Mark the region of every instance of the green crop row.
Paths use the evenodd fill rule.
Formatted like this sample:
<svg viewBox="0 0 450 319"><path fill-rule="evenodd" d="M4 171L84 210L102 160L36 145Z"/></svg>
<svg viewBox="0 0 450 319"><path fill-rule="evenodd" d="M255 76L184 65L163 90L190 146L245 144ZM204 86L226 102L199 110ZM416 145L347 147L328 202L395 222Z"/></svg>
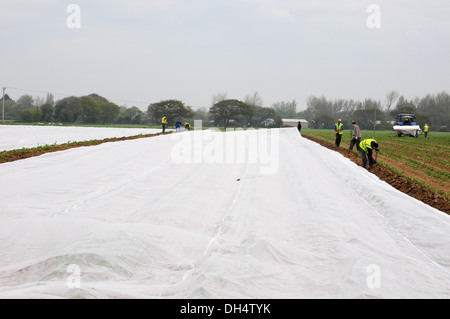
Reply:
<svg viewBox="0 0 450 319"><path fill-rule="evenodd" d="M391 131L362 131L363 139L370 138L375 138L380 145L380 155L394 159L397 163L406 165L427 175L432 180L448 183L450 179L450 133L431 133L427 139L422 136L418 138L406 137L398 137ZM301 133L310 135L327 142L334 144L335 140L334 130L321 130L305 129ZM426 181L420 181L404 174L400 172L395 168L383 163L382 160L378 162L388 169L423 187L430 188ZM345 148L350 142L351 132L345 132L342 139L341 147ZM433 191L447 197L450 195L439 189ZM436 165L448 167L448 170L443 170L436 167Z"/></svg>
<svg viewBox="0 0 450 319"><path fill-rule="evenodd" d="M442 159L425 154L421 154L413 152L407 149L402 149L404 150L399 150L395 152L394 151L390 152L388 151L383 153L383 155L385 155L389 157L392 157L396 155L401 155L400 158L406 161L410 162L415 163L420 166L426 168L430 170L435 170L433 165L433 167L432 167L423 163L423 162L419 162L411 158L410 157L410 156L414 156L414 157L423 159L424 162L433 164L438 164L443 166L450 167L449 165L449 161L443 160ZM449 174L447 172L443 172L443 175Z"/></svg>
<svg viewBox="0 0 450 319"><path fill-rule="evenodd" d="M18 154L24 154L29 153L46 151L58 149L62 147L75 147L81 145L91 145L99 143L99 141L97 140L88 140L90 141L76 142L69 142L64 144L58 145L56 143L51 145L45 144L47 145L30 148L22 147L24 148L12 150L0 152L0 162L2 162L8 157Z"/></svg>

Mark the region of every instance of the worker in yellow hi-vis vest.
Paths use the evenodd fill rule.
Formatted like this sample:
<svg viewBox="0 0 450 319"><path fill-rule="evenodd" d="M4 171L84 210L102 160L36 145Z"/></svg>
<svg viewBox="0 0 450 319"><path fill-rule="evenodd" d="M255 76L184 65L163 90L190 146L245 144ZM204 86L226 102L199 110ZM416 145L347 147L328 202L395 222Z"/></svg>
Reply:
<svg viewBox="0 0 450 319"><path fill-rule="evenodd" d="M335 146L338 147L339 147L342 139L342 137L344 130L344 124L343 124L341 119L338 119L338 123L336 123L334 128L335 132L336 139L335 142Z"/></svg>
<svg viewBox="0 0 450 319"><path fill-rule="evenodd" d="M367 161L369 161L369 167L372 167L375 163L376 165L376 158L374 158L373 153L374 149L378 154L379 149L379 145L376 140L372 139L366 139L361 142L359 146L359 149L362 156L362 164L363 168L367 169Z"/></svg>
<svg viewBox="0 0 450 319"><path fill-rule="evenodd" d="M165 133L166 127L168 124L167 118L165 115L162 119L162 133Z"/></svg>
<svg viewBox="0 0 450 319"><path fill-rule="evenodd" d="M425 124L424 128L424 132L425 138L427 138L429 130L429 128L428 124Z"/></svg>

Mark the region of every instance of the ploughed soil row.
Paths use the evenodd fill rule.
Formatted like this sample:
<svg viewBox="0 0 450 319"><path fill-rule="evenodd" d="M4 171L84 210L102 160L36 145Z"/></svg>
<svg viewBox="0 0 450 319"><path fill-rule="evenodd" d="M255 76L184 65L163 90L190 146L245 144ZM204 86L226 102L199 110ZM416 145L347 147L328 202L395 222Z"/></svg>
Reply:
<svg viewBox="0 0 450 319"><path fill-rule="evenodd" d="M403 192L433 207L450 215L450 204L448 199L405 178L381 165L375 165L368 170L398 190ZM325 147L340 153L359 165L362 165L362 160L359 152L351 151L345 148L335 146L334 144L320 140L312 136L303 133L302 136L311 140Z"/></svg>
<svg viewBox="0 0 450 319"><path fill-rule="evenodd" d="M128 140L133 140L141 138L147 138L162 135L162 133L158 133L154 134L150 134L116 138L108 138L101 140L96 140L80 142L69 143L58 145L50 145L28 149L26 148L18 150L6 151L0 152L0 164L6 163L33 157L42 155L48 153L57 152L80 147L99 145L105 143L112 142L116 142ZM169 132L164 134L170 134Z"/></svg>

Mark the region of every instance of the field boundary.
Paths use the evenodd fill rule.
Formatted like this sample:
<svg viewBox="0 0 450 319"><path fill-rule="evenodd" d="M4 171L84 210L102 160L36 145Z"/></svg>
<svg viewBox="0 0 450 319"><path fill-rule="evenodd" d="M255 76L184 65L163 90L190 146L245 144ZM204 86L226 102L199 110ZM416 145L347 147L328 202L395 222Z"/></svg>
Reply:
<svg viewBox="0 0 450 319"><path fill-rule="evenodd" d="M450 215L450 204L448 199L444 196L434 192L433 191L418 184L411 180L407 176L403 176L388 167L386 167L381 163L369 168L369 171L398 190L430 206L446 213ZM338 152L360 166L361 166L362 161L359 153L340 147L336 147L333 143L322 140L310 135L302 133L302 137L306 138L321 145L322 146L334 151Z"/></svg>

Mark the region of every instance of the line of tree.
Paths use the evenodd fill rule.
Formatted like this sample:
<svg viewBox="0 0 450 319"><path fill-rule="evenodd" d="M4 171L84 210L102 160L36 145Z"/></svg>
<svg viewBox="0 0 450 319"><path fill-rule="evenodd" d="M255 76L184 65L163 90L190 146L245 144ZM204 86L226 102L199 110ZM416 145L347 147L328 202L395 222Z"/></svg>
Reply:
<svg viewBox="0 0 450 319"><path fill-rule="evenodd" d="M213 97L213 105L207 110L206 106L195 111L183 102L178 100L166 100L150 104L146 113L135 107L120 107L97 94L78 97L72 96L64 98L55 102L53 94L48 94L46 98L34 98L30 95L22 95L16 102L5 94L5 119L29 123L41 122L46 123L58 122L65 123L73 123L78 122L90 124L131 124L160 125L162 117L166 116L172 127L177 121L186 122L192 122L196 120L201 120L208 125L231 127L238 127L242 126L251 127L281 127L281 118L274 108L263 107L261 98L256 91L253 95L248 95L244 101L227 98L225 93Z"/></svg>
<svg viewBox="0 0 450 319"><path fill-rule="evenodd" d="M422 98L416 98L413 100L409 100L395 91L388 92L384 101L379 101L372 99L366 99L362 101L358 101L351 99L343 99L329 100L324 97L320 97L312 96L308 98L306 110L298 113L298 116L309 121L310 128L332 128L338 118L342 119L345 125L350 126L352 121L356 121L362 129L385 129L390 130L398 114L407 113L416 114L417 122L422 128L426 123L438 131L450 131L450 95L446 92L437 93L433 95L429 94Z"/></svg>
<svg viewBox="0 0 450 319"><path fill-rule="evenodd" d="M34 98L30 95L23 95L16 101L12 100L9 96L5 95L5 119L10 120L28 123L44 122L45 123L56 122L69 123L80 122L90 124L111 124L115 123L122 124L143 124L146 120L145 114L138 107L121 107L101 96L95 93L86 96L78 97L73 96L64 98L55 102L53 94L47 94L46 98L38 97Z"/></svg>
<svg viewBox="0 0 450 319"><path fill-rule="evenodd" d="M433 95L429 94L423 98L417 98L413 100L408 100L395 91L387 92L384 102L368 98L362 101L347 99L328 100L324 97L310 96L307 101L307 110L297 112L297 104L296 100L276 102L270 107L264 107L262 99L257 92L251 95L247 95L243 100L229 99L226 93L213 94L212 105L209 110L205 108L195 111L180 101L170 100L151 104L148 109L147 115L153 124L160 124L162 116L168 116L170 126L177 120L185 120L200 119L214 126L229 127L280 127L283 119L307 119L310 128L333 128L339 117L349 128L354 120L363 129L391 130L397 115L403 113L415 113L419 125L423 127L426 123L436 130L445 131L450 131L450 94L443 92Z"/></svg>
<svg viewBox="0 0 450 319"><path fill-rule="evenodd" d="M329 100L325 97L310 96L307 101L307 109L298 113L296 100L276 102L270 107L264 107L262 98L257 92L248 95L242 100L228 98L226 93L213 94L211 106L195 110L180 100L167 100L150 104L145 113L136 107L121 107L96 94L79 97L67 97L55 102L52 94L48 94L46 98L34 98L29 95L23 95L16 102L5 94L5 119L26 122L61 122L68 123L79 122L97 124L133 124L160 125L163 116L168 117L169 125L173 126L178 121L186 121L191 122L195 119L201 120L208 125L226 127L280 127L283 119L307 119L310 128L332 128L338 118L342 119L345 125L350 126L351 121L356 121L362 129L391 129L397 115L401 113L416 113L418 124L422 126L426 123L437 131L450 131L450 96L447 92L443 92L411 100L405 98L395 91L387 92L384 102L368 98L362 101L350 99Z"/></svg>
<svg viewBox="0 0 450 319"><path fill-rule="evenodd" d="M277 116L275 110L271 108L265 108L255 104L259 101L255 100L242 101L235 99L228 99L225 97L222 99L218 99L210 109L203 108L195 111L189 106L186 106L182 101L174 100L167 100L151 104L148 108L147 115L153 124L160 124L163 116L167 117L169 125L173 125L178 121L182 122L195 120L201 120L209 125L225 127L273 127L281 124L281 118Z"/></svg>

